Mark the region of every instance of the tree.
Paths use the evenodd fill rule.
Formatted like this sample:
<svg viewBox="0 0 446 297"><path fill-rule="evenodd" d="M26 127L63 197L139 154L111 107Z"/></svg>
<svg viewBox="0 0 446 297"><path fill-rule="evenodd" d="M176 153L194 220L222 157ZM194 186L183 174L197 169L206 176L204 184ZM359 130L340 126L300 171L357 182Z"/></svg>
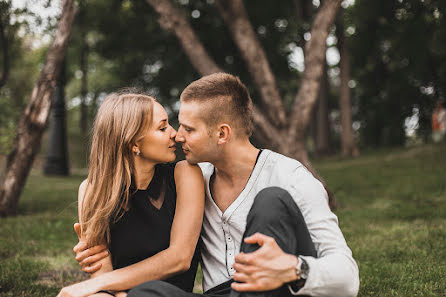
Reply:
<svg viewBox="0 0 446 297"><path fill-rule="evenodd" d="M340 81L339 104L341 123L341 139L342 155L345 157L357 157L359 154L359 150L355 142L352 125L351 97L349 85L350 77L350 60L348 47L345 35L345 29L343 23L343 13L341 13L339 19L336 30L338 41L338 48L340 52Z"/></svg>
<svg viewBox="0 0 446 297"><path fill-rule="evenodd" d="M308 168L314 172L305 145L305 136L308 126L312 109L316 101L323 69L326 46L326 39L340 5L341 0L325 0L315 17L311 31L311 38L306 44L305 70L303 74L299 91L296 96L290 112L286 110L282 99L279 93L275 77L271 70L268 60L250 22L244 6L241 0L231 0L224 1L218 0L216 4L232 36L234 41L241 53L261 99L262 108L254 104L253 111L253 120L258 132L273 148L286 155L291 156L299 160ZM160 16L159 21L162 28L175 34L193 65L201 75L222 71L207 52L188 22L176 8L167 0L146 0ZM266 110L265 115L260 110Z"/></svg>
<svg viewBox="0 0 446 297"><path fill-rule="evenodd" d="M48 51L45 63L33 90L30 100L26 108L19 121L18 131L13 150L8 157L5 173L0 188L0 215L3 216L11 215L16 213L18 201L32 164L35 157L40 148L40 143L42 134L46 125L51 105L51 96L54 90L57 77L60 71L64 58L76 11L74 0L63 0L62 12L52 44Z"/></svg>
<svg viewBox="0 0 446 297"><path fill-rule="evenodd" d="M265 54L253 30L242 2L238 0L232 1L217 1L217 6L223 17L244 59L260 95L262 102L263 108L254 107L254 122L262 134L275 148L284 153L297 157L311 167L303 142L303 133L308 125L309 113L316 100L320 78L322 74L322 62L326 48L325 41L341 1L333 0L325 1L314 21L311 41L307 43L307 48L308 55L301 90L296 97L292 113L287 114L282 100L279 94L277 84ZM216 64L207 52L188 22L176 8L168 0L146 0L160 15L159 22L162 28L174 33L194 66L202 76L223 70ZM266 116L259 110L266 110ZM301 144L294 146L296 142Z"/></svg>

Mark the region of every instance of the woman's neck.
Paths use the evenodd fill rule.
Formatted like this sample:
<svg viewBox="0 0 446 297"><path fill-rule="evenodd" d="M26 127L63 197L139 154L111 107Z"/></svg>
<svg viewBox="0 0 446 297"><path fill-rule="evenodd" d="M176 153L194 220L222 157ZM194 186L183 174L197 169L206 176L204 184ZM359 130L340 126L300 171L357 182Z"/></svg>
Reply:
<svg viewBox="0 0 446 297"><path fill-rule="evenodd" d="M135 160L135 171L133 175L135 185L137 189L146 189L150 183L154 175L155 171L155 164L149 164L141 162L139 162Z"/></svg>

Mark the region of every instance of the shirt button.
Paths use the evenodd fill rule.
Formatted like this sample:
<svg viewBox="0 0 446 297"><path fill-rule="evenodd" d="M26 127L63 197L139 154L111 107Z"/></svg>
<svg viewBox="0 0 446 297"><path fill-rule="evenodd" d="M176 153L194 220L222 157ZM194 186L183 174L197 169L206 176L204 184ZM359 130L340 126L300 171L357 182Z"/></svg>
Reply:
<svg viewBox="0 0 446 297"><path fill-rule="evenodd" d="M233 240L232 239L231 237L227 237L227 239L229 242Z"/></svg>

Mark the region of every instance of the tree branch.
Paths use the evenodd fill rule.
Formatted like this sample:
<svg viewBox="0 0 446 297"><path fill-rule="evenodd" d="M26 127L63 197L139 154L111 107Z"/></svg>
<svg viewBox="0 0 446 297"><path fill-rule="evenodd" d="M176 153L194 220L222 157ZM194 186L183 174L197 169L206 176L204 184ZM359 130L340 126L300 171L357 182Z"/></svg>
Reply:
<svg viewBox="0 0 446 297"><path fill-rule="evenodd" d="M232 34L233 38L239 49L247 65L249 71L260 94L261 100L267 107L267 114L269 118L280 127L286 126L286 115L282 100L280 96L275 78L272 72L266 56L262 47L258 40L250 22L244 6L241 0L218 0L216 3L221 14Z"/></svg>
<svg viewBox="0 0 446 297"><path fill-rule="evenodd" d="M292 142L304 135L308 125L312 109L317 99L318 92L324 64L326 48L326 38L328 37L329 31L334 22L338 10L340 6L341 0L326 0L318 12L313 23L311 33L311 39L306 43L305 50L306 55L305 64L305 68L302 79L301 86L297 94L294 105L292 110L290 124L288 134L288 140Z"/></svg>
<svg viewBox="0 0 446 297"><path fill-rule="evenodd" d="M174 33L184 50L194 68L203 76L222 71L209 55L188 22L177 8L176 8L167 0L146 0L160 16L158 20L161 27L166 31Z"/></svg>
<svg viewBox="0 0 446 297"><path fill-rule="evenodd" d="M279 143L278 135L280 135L280 132L273 125L272 126L268 120L258 108L254 105L253 106L253 114L252 119L255 126L260 130L261 134L265 137L264 141L270 143L272 147L276 148L280 147L281 143Z"/></svg>

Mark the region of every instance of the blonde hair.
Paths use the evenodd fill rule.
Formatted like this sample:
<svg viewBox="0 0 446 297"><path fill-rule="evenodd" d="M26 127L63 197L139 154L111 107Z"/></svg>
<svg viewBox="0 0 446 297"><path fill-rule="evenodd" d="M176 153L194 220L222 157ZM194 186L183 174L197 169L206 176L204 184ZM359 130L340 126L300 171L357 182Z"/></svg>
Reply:
<svg viewBox="0 0 446 297"><path fill-rule="evenodd" d="M110 223L119 220L128 208L132 175L134 171L134 163L132 147L142 136L142 131L152 123L153 115L153 107L155 99L149 96L135 93L112 93L103 102L97 113L92 132L88 181L84 197L80 206L80 221L82 232L86 239L89 246L110 242Z"/></svg>

